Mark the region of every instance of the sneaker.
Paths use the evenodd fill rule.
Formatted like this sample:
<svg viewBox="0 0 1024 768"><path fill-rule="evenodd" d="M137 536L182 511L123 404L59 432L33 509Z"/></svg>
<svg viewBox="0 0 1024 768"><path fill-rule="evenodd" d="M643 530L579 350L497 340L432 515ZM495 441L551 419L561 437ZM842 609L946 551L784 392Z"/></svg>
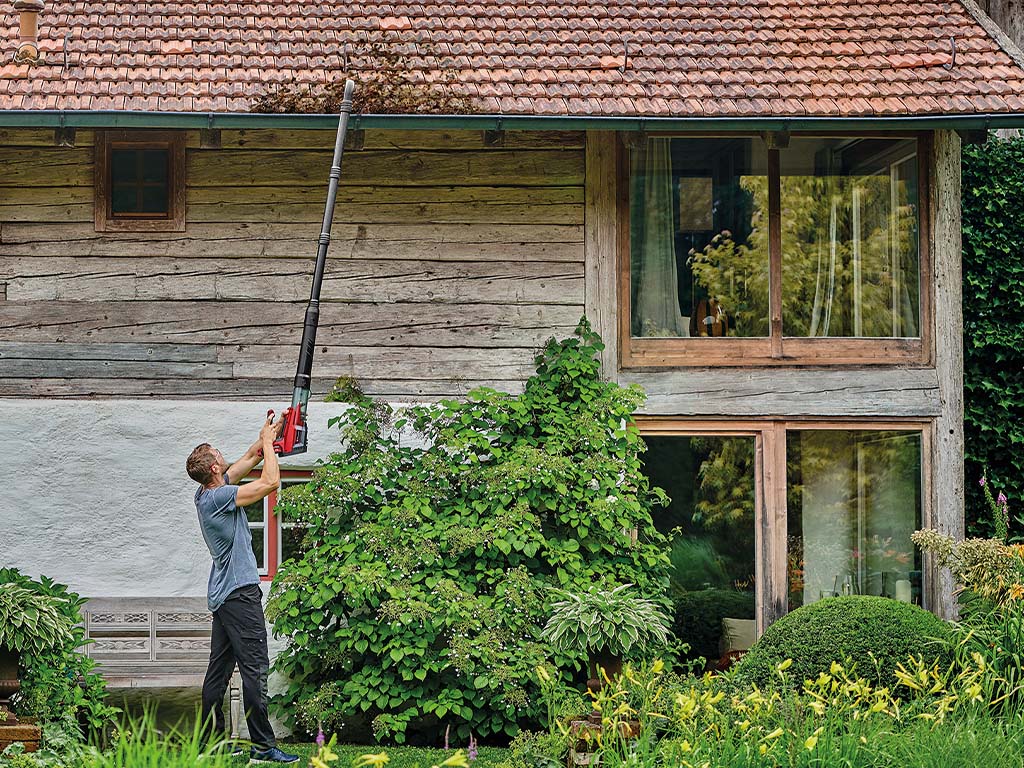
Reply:
<svg viewBox="0 0 1024 768"><path fill-rule="evenodd" d="M300 756L286 753L276 747L266 750L258 750L254 748L251 749L249 764L286 764L298 762Z"/></svg>

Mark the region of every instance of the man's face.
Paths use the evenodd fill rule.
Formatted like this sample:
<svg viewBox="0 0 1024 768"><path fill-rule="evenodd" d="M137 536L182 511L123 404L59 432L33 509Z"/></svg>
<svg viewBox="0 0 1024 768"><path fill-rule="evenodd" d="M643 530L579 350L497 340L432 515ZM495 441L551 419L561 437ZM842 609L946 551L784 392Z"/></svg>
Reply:
<svg viewBox="0 0 1024 768"><path fill-rule="evenodd" d="M215 465L219 469L222 475L229 466L220 450L215 449L211 449L215 457L215 462L211 466L211 471Z"/></svg>

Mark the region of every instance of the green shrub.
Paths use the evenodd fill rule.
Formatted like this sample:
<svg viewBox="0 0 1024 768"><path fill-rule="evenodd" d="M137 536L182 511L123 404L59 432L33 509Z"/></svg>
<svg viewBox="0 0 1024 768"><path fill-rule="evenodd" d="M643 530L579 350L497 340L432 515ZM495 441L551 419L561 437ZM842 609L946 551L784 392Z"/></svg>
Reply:
<svg viewBox="0 0 1024 768"><path fill-rule="evenodd" d="M534 668L552 657L561 670L583 663L583 653L556 653L540 636L555 586L576 592L592 585L634 584L640 597L662 598L668 585L667 541L653 525L651 509L664 501L664 493L650 488L639 461L642 443L631 416L643 401L643 391L600 380L597 353L603 346L584 319L573 338L547 343L521 396L478 388L461 399L399 412L343 386L356 401L339 420L345 445L305 485L285 490L279 503L285 518L309 525L301 555L283 565L274 581L268 612L276 633L289 639L275 666L290 679L288 690L274 702L297 730L341 729L344 741L369 722L378 740L436 740L450 728L451 737L510 735L542 719Z"/></svg>
<svg viewBox="0 0 1024 768"><path fill-rule="evenodd" d="M833 662L851 662L856 665L856 673L874 684L893 686L896 681L893 673L898 663L905 663L909 656L918 654L948 663L950 626L934 615L918 607L886 598L869 596L848 596L824 599L798 609L776 621L737 665L738 680L764 686L779 682L775 668L789 658L793 663L786 676L796 685L802 685L804 680L828 671Z"/></svg>
<svg viewBox="0 0 1024 768"><path fill-rule="evenodd" d="M11 568L2 568L0 572L0 585L8 585L11 590L27 590L60 612L60 618L49 617L49 622L60 628L60 635L53 644L34 644L29 651L21 653L19 672L22 686L14 701L15 714L31 715L44 722L59 723L68 728L73 728L75 723L94 729L103 728L119 710L105 704L105 682L94 670L95 662L79 651L86 642L84 629L80 624L79 609L85 601L76 593L44 576L38 582Z"/></svg>
<svg viewBox="0 0 1024 768"><path fill-rule="evenodd" d="M722 634L722 622L723 618L755 619L755 603L753 593L727 589L706 589L678 594L674 597L673 632L680 641L689 645L691 658L702 657L711 662L720 657L720 641Z"/></svg>

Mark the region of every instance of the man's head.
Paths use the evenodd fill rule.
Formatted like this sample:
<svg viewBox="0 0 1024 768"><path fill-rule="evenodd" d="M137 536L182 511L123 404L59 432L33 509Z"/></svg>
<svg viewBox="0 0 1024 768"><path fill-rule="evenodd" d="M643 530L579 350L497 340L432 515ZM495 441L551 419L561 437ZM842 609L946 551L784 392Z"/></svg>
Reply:
<svg viewBox="0 0 1024 768"><path fill-rule="evenodd" d="M206 442L196 447L187 459L186 468L188 475L194 480L204 486L210 485L214 480L225 472L228 466L221 452Z"/></svg>

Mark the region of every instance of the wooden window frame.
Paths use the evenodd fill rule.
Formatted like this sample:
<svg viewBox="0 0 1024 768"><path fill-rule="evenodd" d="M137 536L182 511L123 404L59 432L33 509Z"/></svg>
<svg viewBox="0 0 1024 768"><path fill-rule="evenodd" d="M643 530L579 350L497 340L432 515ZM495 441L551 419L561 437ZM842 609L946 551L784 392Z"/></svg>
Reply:
<svg viewBox="0 0 1024 768"><path fill-rule="evenodd" d="M824 419L805 418L729 420L636 416L634 422L643 436L690 437L705 436L728 437L754 437L755 443L755 633L758 638L770 624L788 612L788 523L786 443L786 431L806 430L891 431L920 432L921 439L921 528L932 528L936 525L932 501L932 447L934 443L934 419L883 420L866 418ZM934 610L943 604L938 593L941 585L932 557L925 554L922 560L922 600L924 609Z"/></svg>
<svg viewBox="0 0 1024 768"><path fill-rule="evenodd" d="M185 232L186 191L185 178L185 136L183 132L163 131L108 131L96 131L94 149L94 223L96 232ZM168 212L166 217L114 216L111 211L112 188L110 158L112 149L166 149L169 153L168 180Z"/></svg>
<svg viewBox="0 0 1024 768"><path fill-rule="evenodd" d="M633 337L631 333L630 209L629 150L626 142L618 142L616 159L618 183L616 200L619 364L620 369L725 366L733 367L907 365L926 367L934 366L934 323L931 250L932 227L930 215L932 174L932 134L928 132L820 132L793 134L791 138L912 138L917 140L918 186L919 310L920 336L912 338L785 337L783 312L780 177L780 150L768 145L769 299L769 337L718 337L650 338ZM687 138L759 138L754 133L687 134ZM680 134L651 133L650 138L673 138Z"/></svg>
<svg viewBox="0 0 1024 768"><path fill-rule="evenodd" d="M271 582L276 575L282 561L281 532L284 524L276 510L279 491L274 490L262 500L264 507L264 555L267 566L259 569L260 579L264 582ZM308 481L311 476L311 471L303 470L287 470L281 469L281 475L282 485ZM253 471L242 482L247 482L260 477L260 471Z"/></svg>

